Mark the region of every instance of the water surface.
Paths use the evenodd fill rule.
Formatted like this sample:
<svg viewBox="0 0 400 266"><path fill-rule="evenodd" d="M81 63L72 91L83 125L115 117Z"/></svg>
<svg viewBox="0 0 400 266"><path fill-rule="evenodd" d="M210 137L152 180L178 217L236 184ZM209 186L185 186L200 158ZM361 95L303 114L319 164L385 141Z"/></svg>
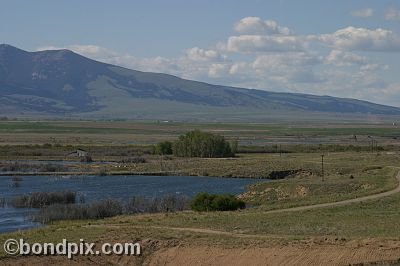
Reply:
<svg viewBox="0 0 400 266"><path fill-rule="evenodd" d="M239 194L244 191L246 186L261 181L257 179L229 178L199 177L185 176L23 176L18 186L13 186L12 176L2 176L0 179L0 198L11 198L20 195L44 191L50 192L67 190L76 192L78 197L83 196L86 202L90 202L108 198L118 199L124 201L128 200L132 196L154 197L166 195L185 195L191 197L199 192ZM26 217L33 211L30 209L0 208L0 232L12 231L34 227L39 225L31 222Z"/></svg>

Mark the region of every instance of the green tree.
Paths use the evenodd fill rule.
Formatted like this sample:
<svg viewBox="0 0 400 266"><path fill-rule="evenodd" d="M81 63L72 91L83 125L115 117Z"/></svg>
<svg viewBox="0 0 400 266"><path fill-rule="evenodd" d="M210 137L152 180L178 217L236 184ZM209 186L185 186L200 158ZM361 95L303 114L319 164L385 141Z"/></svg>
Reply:
<svg viewBox="0 0 400 266"><path fill-rule="evenodd" d="M184 135L180 136L178 140L174 142L173 147L173 152L176 156L185 157L201 157L206 158L225 157L229 157L234 156L234 152L232 151L231 144L225 140L223 136L197 130L188 132ZM237 144L234 148L237 149Z"/></svg>
<svg viewBox="0 0 400 266"><path fill-rule="evenodd" d="M173 146L172 142L168 141L166 141L158 143L155 147L154 153L160 155L168 155L173 154L172 146Z"/></svg>

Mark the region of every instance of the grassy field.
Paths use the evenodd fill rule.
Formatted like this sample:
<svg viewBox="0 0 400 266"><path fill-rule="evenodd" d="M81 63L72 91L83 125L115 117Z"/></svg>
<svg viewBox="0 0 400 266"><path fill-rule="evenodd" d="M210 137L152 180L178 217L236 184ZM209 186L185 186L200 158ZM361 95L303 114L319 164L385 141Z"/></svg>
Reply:
<svg viewBox="0 0 400 266"><path fill-rule="evenodd" d="M335 235L347 238L360 237L400 237L399 230L388 227L389 222L396 228L400 227L399 213L395 211L399 206L400 196L395 196L377 201L347 206L284 214L269 214L267 210L330 202L372 194L393 189L397 184L394 176L400 167L398 154L342 153L325 154L325 177L323 182L320 173L320 156L316 154L285 154L283 158L274 154L258 154L244 155L234 160L214 159L186 159L188 163L196 165L199 169L205 169L217 175L220 171L225 172L230 171L240 173L252 170L255 174L264 171L292 169L309 169L312 174L302 172L286 179L259 183L250 187L247 192L240 196L248 202L258 206L243 211L220 213L198 213L190 212L154 215L144 215L85 222L62 222L43 229L38 229L22 233L30 239L45 239L65 236L74 239L74 235L79 236L83 230L88 230L85 235L96 238L106 238L110 236L106 224L117 224L119 236L123 235L124 230L132 230L131 234L139 232L140 228L149 227L145 234L141 233L136 237L181 238L186 236L193 237L193 232L180 236L179 232L164 230L155 227L182 227L205 228L230 232L237 232L256 235L278 236L278 239L292 240L292 239L326 235L330 236ZM88 223L101 225L86 227ZM181 167L188 167L180 162ZM366 220L361 224L361 218ZM381 220L384 215L387 219ZM1 237L9 237L8 234ZM135 226L139 226L136 231Z"/></svg>
<svg viewBox="0 0 400 266"><path fill-rule="evenodd" d="M67 145L68 144L96 145L143 144L153 144L162 140L170 140L191 130L197 129L222 134L228 138L238 139L242 145L264 145L278 143L300 143L311 144L326 143L368 145L370 140L367 136L372 136L381 144L399 144L397 138L400 134L400 128L387 123L333 124L310 123L306 124L276 124L244 123L239 124L207 123L189 123L165 121L152 122L108 121L30 121L0 121L0 144L42 144L46 143ZM358 138L356 143L353 137L355 134Z"/></svg>
<svg viewBox="0 0 400 266"><path fill-rule="evenodd" d="M396 194L388 197L349 205L293 212L271 213L271 210L351 199L391 190L398 185L395 176L400 168L399 129L388 125L381 124L339 125L312 125L308 126L275 124L202 124L150 122L11 122L0 122L0 159L5 163L9 160L77 160L65 155L79 147L89 150L95 162L91 164L67 164L68 170L96 174L108 174L161 173L175 175L260 178L260 182L251 186L239 197L248 203L251 208L233 212L198 213L190 211L171 213L122 216L102 220L57 222L42 228L5 234L0 234L0 243L9 238L23 238L29 242L60 242L64 237L71 241L77 241L84 236L86 242L121 242L135 240L148 244L147 253L156 249L180 246L200 246L232 248L280 246L285 247L293 245L313 246L333 245L337 247L356 247L368 245L390 249L399 248L400 237L400 195ZM189 130L196 128L225 135L229 139L238 139L242 146L242 151L234 158L213 159L195 158L182 158L153 155L149 145L162 140L172 140ZM370 152L369 142L371 138L377 140L381 149ZM357 148L347 146L340 152L336 144L353 145ZM131 158L144 158L143 162L125 162ZM324 175L322 176L321 154L324 154ZM282 145L286 152L280 153L276 144ZM267 182L262 178L278 178ZM0 257L5 257L4 253L0 249ZM354 141L353 135L357 135L357 142ZM102 161L112 162L103 165ZM252 146L243 148L243 144ZM265 153L256 153L261 150Z"/></svg>
<svg viewBox="0 0 400 266"><path fill-rule="evenodd" d="M389 241L400 241L400 195L389 197L364 203L344 206L296 212L280 213L272 214L257 208L242 211L218 213L205 213L185 212L169 214L140 215L136 216L122 216L103 220L91 221L73 221L59 222L45 228L0 235L0 243L9 238L23 238L27 241L34 242L59 242L64 238L73 241L77 241L84 236L86 241L92 241L100 243L107 241L122 241L150 239L176 241L189 245L202 245L231 247L236 246L254 245L258 246L285 245L310 241L321 244L335 243L340 244L351 241L367 239L377 239ZM202 231L197 229L211 230L217 232ZM0 257L5 254L0 252Z"/></svg>

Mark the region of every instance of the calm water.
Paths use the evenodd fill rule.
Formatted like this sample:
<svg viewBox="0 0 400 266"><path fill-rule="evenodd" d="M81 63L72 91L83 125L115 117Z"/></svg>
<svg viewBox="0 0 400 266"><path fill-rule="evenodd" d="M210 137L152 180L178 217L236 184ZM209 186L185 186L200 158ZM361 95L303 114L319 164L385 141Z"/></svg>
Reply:
<svg viewBox="0 0 400 266"><path fill-rule="evenodd" d="M109 198L125 200L133 196L139 196L152 197L166 195L176 194L192 196L199 192L239 194L244 191L246 186L261 181L256 179L243 179L181 176L82 176L76 177L66 176L62 177L40 176L23 176L19 187L13 187L11 177L0 177L0 198L10 198L19 195L42 191L61 191L68 190L76 192L79 200L79 195L83 195L86 202ZM27 209L0 208L0 232L12 231L39 226L28 221L25 217L33 210Z"/></svg>

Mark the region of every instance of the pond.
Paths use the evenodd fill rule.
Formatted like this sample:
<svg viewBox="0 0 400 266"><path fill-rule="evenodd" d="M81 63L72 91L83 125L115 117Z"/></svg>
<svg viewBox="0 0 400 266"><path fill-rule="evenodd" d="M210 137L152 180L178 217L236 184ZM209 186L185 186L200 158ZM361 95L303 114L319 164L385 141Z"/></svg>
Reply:
<svg viewBox="0 0 400 266"><path fill-rule="evenodd" d="M141 196L149 198L166 195L185 195L191 197L199 192L241 194L248 185L261 181L257 179L231 178L200 177L186 176L22 176L18 186L13 185L12 176L2 176L0 179L0 198L4 198L8 199L19 195L28 194L34 192L40 192L63 191L67 190L76 192L78 197L83 196L86 202L90 202L103 199L110 198L126 201L133 196ZM39 224L35 224L26 219L27 215L33 211L29 209L0 208L0 232L7 232L39 226Z"/></svg>

